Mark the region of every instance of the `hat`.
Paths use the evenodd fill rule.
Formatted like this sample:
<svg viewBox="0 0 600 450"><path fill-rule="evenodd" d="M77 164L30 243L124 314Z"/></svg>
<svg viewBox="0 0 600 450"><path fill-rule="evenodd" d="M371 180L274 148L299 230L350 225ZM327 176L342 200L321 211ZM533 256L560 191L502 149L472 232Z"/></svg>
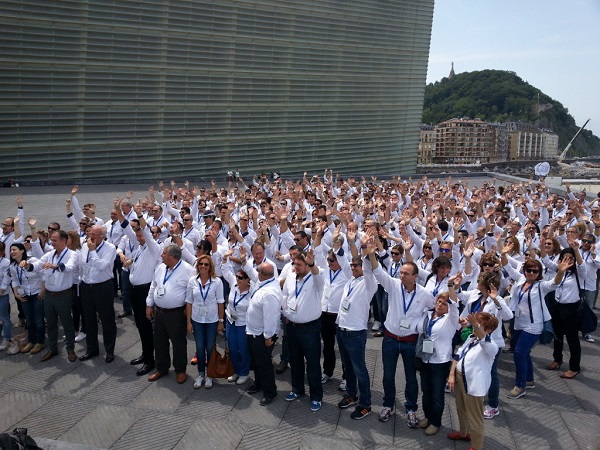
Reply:
<svg viewBox="0 0 600 450"><path fill-rule="evenodd" d="M216 217L216 215L214 211L209 209L206 209L203 215L204 218L209 217Z"/></svg>

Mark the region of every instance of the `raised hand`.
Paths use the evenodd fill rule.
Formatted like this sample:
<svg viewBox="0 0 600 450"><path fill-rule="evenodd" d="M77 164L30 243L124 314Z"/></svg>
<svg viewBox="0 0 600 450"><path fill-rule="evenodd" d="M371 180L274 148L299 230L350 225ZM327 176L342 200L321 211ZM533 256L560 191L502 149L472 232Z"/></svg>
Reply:
<svg viewBox="0 0 600 450"><path fill-rule="evenodd" d="M78 185L74 185L71 190L71 196L75 196L78 193L79 187Z"/></svg>

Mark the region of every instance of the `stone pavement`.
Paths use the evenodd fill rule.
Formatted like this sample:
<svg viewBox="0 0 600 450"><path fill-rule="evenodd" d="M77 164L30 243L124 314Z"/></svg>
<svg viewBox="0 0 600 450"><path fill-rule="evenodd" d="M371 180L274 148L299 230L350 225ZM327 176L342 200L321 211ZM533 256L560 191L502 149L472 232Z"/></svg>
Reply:
<svg viewBox="0 0 600 450"><path fill-rule="evenodd" d="M350 420L350 411L340 411L336 405L340 398L341 369L337 366L333 380L324 386L324 403L321 411L311 414L307 396L289 404L283 399L290 389L290 371L276 377L280 396L268 407L259 406L260 395L245 394L247 386L236 386L219 379L211 390L193 390L191 379L181 386L177 384L173 373L153 384L135 374L136 369L128 361L140 355L141 349L132 316L118 320L116 360L108 365L101 357L85 362L69 363L61 343L62 355L45 363L40 363L41 354L7 356L5 352L0 352L0 432L25 426L44 448L61 449L125 448L130 449L209 449L362 449L381 448L466 449L468 444L450 442L445 434L458 426L453 394L447 394L442 427L436 436L426 437L421 430L409 430L402 415L393 416L388 423L381 423L376 419L382 403L381 341L370 336L367 346L367 357L373 392L373 414L360 421ZM574 380L559 379L559 372L548 372L543 369L551 359L551 347L538 345L532 350L537 387L519 400L506 399L506 391L513 387L514 367L511 354L502 354L498 367L501 383L500 416L486 422L486 449L600 449L600 345L582 341L582 373ZM20 191L25 197L26 217L35 212L43 229L51 219L64 223L64 199L68 197L69 187L38 187L0 190L0 212L4 218L14 212L13 196ZM108 218L107 196L141 186L83 186L79 202L97 202L99 217ZM404 377L400 365L397 372L398 410L403 411ZM188 353L191 358L194 350L193 340L189 338ZM196 368L188 365L187 374L195 378ZM78 342L76 352L83 355L85 346Z"/></svg>

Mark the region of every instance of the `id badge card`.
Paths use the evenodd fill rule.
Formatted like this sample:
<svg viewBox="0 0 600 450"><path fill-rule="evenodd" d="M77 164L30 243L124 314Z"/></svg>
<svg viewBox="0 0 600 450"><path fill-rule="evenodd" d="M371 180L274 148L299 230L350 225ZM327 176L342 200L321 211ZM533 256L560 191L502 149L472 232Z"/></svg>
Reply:
<svg viewBox="0 0 600 450"><path fill-rule="evenodd" d="M85 278L89 277L90 273L90 266L84 264L83 267L83 276L87 277Z"/></svg>
<svg viewBox="0 0 600 450"><path fill-rule="evenodd" d="M331 296L332 289L331 286L327 286L324 288L323 295L323 299L328 302Z"/></svg>
<svg viewBox="0 0 600 450"><path fill-rule="evenodd" d="M423 353L432 355L434 352L434 344L432 340L430 339L424 339L423 342L423 350L422 348Z"/></svg>
<svg viewBox="0 0 600 450"><path fill-rule="evenodd" d="M159 286L161 287L157 287L155 292L156 292L157 297L163 297L165 293L165 289L164 286Z"/></svg>
<svg viewBox="0 0 600 450"><path fill-rule="evenodd" d="M410 320L408 319L401 319L400 324L400 328L405 329L409 329L411 324Z"/></svg>
<svg viewBox="0 0 600 450"><path fill-rule="evenodd" d="M25 294L25 290L24 288L19 286L20 287L16 287L15 292L16 290L17 295L22 296L26 295Z"/></svg>
<svg viewBox="0 0 600 450"><path fill-rule="evenodd" d="M341 304L341 308L344 312L348 312L350 308L351 304L349 300L348 299L344 299Z"/></svg>
<svg viewBox="0 0 600 450"><path fill-rule="evenodd" d="M207 314L207 307L205 306L200 306L199 309L199 315L203 318L205 318Z"/></svg>
<svg viewBox="0 0 600 450"><path fill-rule="evenodd" d="M290 311L296 312L298 302L296 298L292 298L288 303L288 307Z"/></svg>
<svg viewBox="0 0 600 450"><path fill-rule="evenodd" d="M46 280L46 284L55 284L56 282L56 274L52 272L51 271Z"/></svg>
<svg viewBox="0 0 600 450"><path fill-rule="evenodd" d="M233 310L230 311L230 316L233 321L237 321L238 317L236 312Z"/></svg>

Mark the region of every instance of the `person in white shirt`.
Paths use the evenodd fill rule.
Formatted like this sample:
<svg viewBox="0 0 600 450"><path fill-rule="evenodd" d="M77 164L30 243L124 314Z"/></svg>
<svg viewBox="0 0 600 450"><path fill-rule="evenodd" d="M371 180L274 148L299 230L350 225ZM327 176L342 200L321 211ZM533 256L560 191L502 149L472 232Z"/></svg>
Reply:
<svg viewBox="0 0 600 450"><path fill-rule="evenodd" d="M104 228L99 225L94 225L91 230L86 244L82 246L81 259L82 282L80 288L83 311L86 325L86 344L87 350L85 354L79 358L82 362L99 355L98 334L98 324L97 317L101 319L104 347L106 352L105 360L108 364L114 361L114 351L117 333L115 317L112 280L113 276L113 267L116 256L116 249L112 244L104 240Z"/></svg>
<svg viewBox="0 0 600 450"><path fill-rule="evenodd" d="M370 378L366 364L365 353L368 329L369 308L371 300L377 289L377 284L368 261L363 262L359 256L354 256L350 265L352 276L344 285L337 318L337 339L346 382L346 393L337 406L343 409L357 405L350 417L358 421L371 413L371 401Z"/></svg>
<svg viewBox="0 0 600 450"><path fill-rule="evenodd" d="M384 392L383 407L379 415L379 420L386 423L395 412L396 391L395 380L396 368L399 356L402 356L406 380L405 395L406 399L405 404L407 423L411 428L418 428L419 424L416 417L418 392L418 383L416 375L415 362L416 343L418 336L416 329L424 310L433 308L435 304L435 299L430 292L416 283L419 273L418 267L412 262L405 263L400 270L400 279L394 278L381 268L373 254L368 254L375 277L388 293L388 313L386 318L384 336L382 343L382 355L384 370L383 382Z"/></svg>
<svg viewBox="0 0 600 450"><path fill-rule="evenodd" d="M451 391L456 391L456 405L460 427L459 431L449 433L448 438L455 440L471 440L471 448L478 450L483 449L484 435L483 400L491 382L490 368L498 351L498 347L490 337L499 324L495 316L485 312L479 312L460 319L462 326L470 325L474 332L465 342L454 357L448 381Z"/></svg>
<svg viewBox="0 0 600 450"><path fill-rule="evenodd" d="M185 314L186 306L185 298L189 281L195 272L192 266L182 260L182 251L177 245L168 245L163 248L161 253L162 263L155 270L146 301L146 318L151 321L154 316L154 342L156 366L156 371L148 377L149 381L153 382L168 374L171 361L169 350L171 343L173 348L173 366L176 372L177 383L182 384L187 380L186 368L187 364L187 319Z"/></svg>
<svg viewBox="0 0 600 450"><path fill-rule="evenodd" d="M321 378L321 366L320 362L321 348L320 330L321 300L325 283L323 275L315 264L313 251L311 249L308 253L297 256L293 261L295 270L286 280L283 286L284 301L282 306L283 314L286 319L286 334L289 349L292 384L292 389L285 401L293 401L305 393L304 377L305 371L308 382L311 402L310 407L311 411L315 412L321 409L323 393Z"/></svg>
<svg viewBox="0 0 600 450"><path fill-rule="evenodd" d="M248 303L248 308L246 316L246 332L252 367L254 372L254 381L248 388L247 393L252 394L263 391L263 397L259 403L263 406L270 404L277 395L274 370L271 360L272 351L279 332L280 313L282 300L281 289L274 275L275 267L267 262L263 262L257 267L258 277L258 285L253 290Z"/></svg>
<svg viewBox="0 0 600 450"><path fill-rule="evenodd" d="M205 374L206 362L210 361L215 344L217 333L224 331L224 302L222 281L215 274L213 259L208 255L201 255L195 263L196 274L189 279L185 300L186 304L187 330L194 335L196 346L196 354L198 358L198 375L194 384L195 389L200 388L204 382L206 390L212 388L213 379Z"/></svg>

